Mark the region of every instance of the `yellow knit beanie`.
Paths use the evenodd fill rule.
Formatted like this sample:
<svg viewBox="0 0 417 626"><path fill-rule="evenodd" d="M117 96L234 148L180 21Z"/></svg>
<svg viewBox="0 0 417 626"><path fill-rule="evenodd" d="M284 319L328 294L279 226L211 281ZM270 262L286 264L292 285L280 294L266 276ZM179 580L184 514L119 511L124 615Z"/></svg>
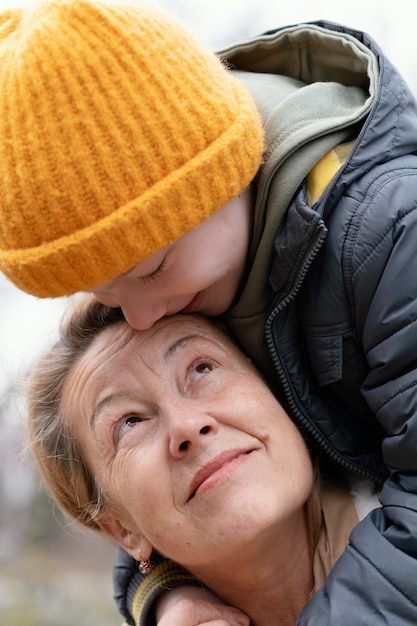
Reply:
<svg viewBox="0 0 417 626"><path fill-rule="evenodd" d="M259 167L264 142L260 118L250 95L214 55L202 47L174 19L145 5L115 5L85 0L59 0L40 3L27 9L12 9L0 14L0 270L18 287L39 297L55 297L88 289L127 270L204 221L248 185Z"/></svg>

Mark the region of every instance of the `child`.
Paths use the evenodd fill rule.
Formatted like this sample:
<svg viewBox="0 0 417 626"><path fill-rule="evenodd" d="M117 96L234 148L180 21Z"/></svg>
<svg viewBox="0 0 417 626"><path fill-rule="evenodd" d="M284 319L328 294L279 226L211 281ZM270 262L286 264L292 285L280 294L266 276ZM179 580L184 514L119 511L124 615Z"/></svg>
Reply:
<svg viewBox="0 0 417 626"><path fill-rule="evenodd" d="M13 10L2 14L0 36L1 81L0 98L0 268L18 287L43 298L90 290L104 303L121 307L131 325L147 329L157 318L179 311L223 315L251 357L270 379L296 422L345 470L382 481L381 508L372 512L353 531L350 543L323 587L299 614L298 625L394 623L398 626L417 624L417 354L417 259L414 251L417 225L417 113L415 101L398 73L368 36L334 24L320 23L286 27L222 51L223 65L169 18L146 7L113 7L97 2L56 0L25 11ZM149 609L164 585L180 584L164 561L143 578L124 562L116 568L118 603L128 620L152 624Z"/></svg>

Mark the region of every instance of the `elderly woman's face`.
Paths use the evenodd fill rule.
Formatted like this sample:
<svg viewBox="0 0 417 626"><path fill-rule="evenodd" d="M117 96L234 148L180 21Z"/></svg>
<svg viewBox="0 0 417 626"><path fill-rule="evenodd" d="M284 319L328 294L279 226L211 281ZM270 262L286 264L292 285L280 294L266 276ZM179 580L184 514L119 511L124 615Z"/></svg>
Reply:
<svg viewBox="0 0 417 626"><path fill-rule="evenodd" d="M164 318L147 331L137 332L123 323L105 330L73 368L64 388L63 403L93 476L97 477L106 496L115 507L119 521L126 531L122 544L134 554L136 535L142 535L163 553L189 567L221 558L227 558L228 552L257 540L269 540L269 535L301 519L303 506L312 488L312 470L309 455L298 431L252 365L223 333L201 318L183 315Z"/></svg>

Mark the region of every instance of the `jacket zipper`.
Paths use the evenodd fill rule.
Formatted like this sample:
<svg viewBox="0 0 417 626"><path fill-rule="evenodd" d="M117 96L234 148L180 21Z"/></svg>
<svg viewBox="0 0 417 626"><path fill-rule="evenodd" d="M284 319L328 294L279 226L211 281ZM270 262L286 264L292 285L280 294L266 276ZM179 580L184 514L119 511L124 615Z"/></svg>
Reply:
<svg viewBox="0 0 417 626"><path fill-rule="evenodd" d="M287 306L295 299L314 260L318 254L326 238L326 233L322 231L312 249L307 255L291 290L286 296L278 305L274 305L272 312L268 317L265 328L266 343L274 365L279 377L285 396L292 414L303 427L313 438L319 445L326 455L344 469L381 483L381 476L373 472L355 464L344 457L330 446L326 439L318 430L297 404L292 393L292 388L278 354L272 335L272 323L275 317Z"/></svg>

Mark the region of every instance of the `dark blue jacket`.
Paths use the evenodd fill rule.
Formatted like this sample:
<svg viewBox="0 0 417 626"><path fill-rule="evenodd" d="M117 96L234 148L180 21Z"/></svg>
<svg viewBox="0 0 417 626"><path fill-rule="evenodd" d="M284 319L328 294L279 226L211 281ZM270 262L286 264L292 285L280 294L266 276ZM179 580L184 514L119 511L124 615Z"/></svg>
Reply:
<svg viewBox="0 0 417 626"><path fill-rule="evenodd" d="M417 141L417 115L415 101L402 79L377 47L367 36L354 33L375 53L379 62L379 85L376 101L363 126L348 160L316 205L308 207L303 186L291 204L275 240L275 254L270 278L273 300L266 327L267 342L293 415L339 463L356 471L387 478L380 497L382 506L361 522L352 534L350 544L329 577L325 586L302 611L298 621L300 625L361 625L392 624L396 626L417 624Z"/></svg>

